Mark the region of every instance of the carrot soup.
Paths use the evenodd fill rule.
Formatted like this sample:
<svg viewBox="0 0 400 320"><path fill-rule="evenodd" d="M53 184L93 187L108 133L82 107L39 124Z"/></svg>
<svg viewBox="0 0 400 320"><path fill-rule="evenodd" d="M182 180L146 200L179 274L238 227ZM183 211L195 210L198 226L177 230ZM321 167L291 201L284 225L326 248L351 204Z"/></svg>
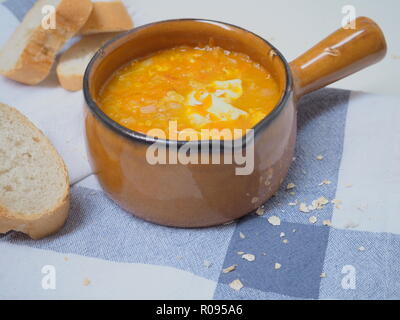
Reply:
<svg viewBox="0 0 400 320"><path fill-rule="evenodd" d="M146 134L152 129L161 129L167 133L167 138L171 138L171 134L168 130L171 121L176 121L176 129L178 133L189 128L199 132L203 129L240 129L244 131L252 128L272 111L279 101L282 93L276 80L268 70L253 61L245 54L229 51L214 46L196 47L182 46L164 50L147 57L133 61L116 72L106 84L100 94L98 102L102 111L119 124L135 131Z"/></svg>

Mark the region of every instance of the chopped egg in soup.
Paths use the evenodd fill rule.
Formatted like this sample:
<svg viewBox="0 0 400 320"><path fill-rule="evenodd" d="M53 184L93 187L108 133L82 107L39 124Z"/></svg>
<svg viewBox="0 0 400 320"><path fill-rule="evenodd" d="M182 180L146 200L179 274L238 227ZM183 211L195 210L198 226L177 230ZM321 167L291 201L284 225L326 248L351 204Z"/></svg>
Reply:
<svg viewBox="0 0 400 320"><path fill-rule="evenodd" d="M143 59L135 60L116 72L102 90L98 101L102 110L112 119L122 125L132 130L146 134L152 129L163 129L167 138L171 137L169 121L176 121L176 129L178 133L188 129L192 129L199 133L203 129L242 129L244 135L246 129L250 129L271 112L279 101L281 96L281 91L277 82L269 72L260 65L254 62L246 55L225 50L219 47L192 47L182 46L164 50Z"/></svg>

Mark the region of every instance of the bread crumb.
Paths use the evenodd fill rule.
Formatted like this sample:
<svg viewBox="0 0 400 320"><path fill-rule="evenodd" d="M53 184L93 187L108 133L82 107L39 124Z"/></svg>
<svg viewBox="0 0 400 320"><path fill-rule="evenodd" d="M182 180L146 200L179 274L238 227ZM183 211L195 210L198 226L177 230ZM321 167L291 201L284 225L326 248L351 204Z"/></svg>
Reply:
<svg viewBox="0 0 400 320"><path fill-rule="evenodd" d="M294 188L297 186L293 183L288 183L287 187L286 185L286 190L289 190Z"/></svg>
<svg viewBox="0 0 400 320"><path fill-rule="evenodd" d="M242 282L238 279L234 280L228 285L231 287L231 288L237 291L240 291L243 287L243 286Z"/></svg>
<svg viewBox="0 0 400 320"><path fill-rule="evenodd" d="M317 155L316 158L318 160L323 160L324 158L324 156L322 155Z"/></svg>
<svg viewBox="0 0 400 320"><path fill-rule="evenodd" d="M223 273L227 273L231 272L235 270L237 266L235 263L234 265L232 265L228 267L223 269L222 271Z"/></svg>
<svg viewBox="0 0 400 320"><path fill-rule="evenodd" d="M275 226L279 226L281 223L281 221L279 217L275 216L272 216L268 218L268 222L272 225Z"/></svg>
<svg viewBox="0 0 400 320"><path fill-rule="evenodd" d="M282 265L279 263L275 263L275 267L274 265L275 270L276 270L280 269Z"/></svg>
<svg viewBox="0 0 400 320"><path fill-rule="evenodd" d="M309 219L309 221L311 224L315 224L317 221L317 217L313 216L312 215Z"/></svg>
<svg viewBox="0 0 400 320"><path fill-rule="evenodd" d="M91 284L91 280L89 278L85 278L83 281L83 285L85 286L89 286Z"/></svg>

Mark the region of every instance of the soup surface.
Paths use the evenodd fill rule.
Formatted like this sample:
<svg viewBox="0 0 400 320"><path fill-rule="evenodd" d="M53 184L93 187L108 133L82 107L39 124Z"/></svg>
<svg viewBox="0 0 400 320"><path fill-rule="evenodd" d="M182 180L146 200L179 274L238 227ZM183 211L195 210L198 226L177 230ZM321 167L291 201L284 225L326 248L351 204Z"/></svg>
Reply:
<svg viewBox="0 0 400 320"><path fill-rule="evenodd" d="M165 50L148 57L136 60L117 71L107 83L100 94L98 101L101 108L110 118L129 129L151 135L155 135L148 130L155 129L160 129L165 132L166 138L177 139L176 134L179 134L178 140L189 140L196 139L189 135L183 134L190 131L199 134L206 129L228 129L236 135L240 131L232 129L241 129L245 135L245 130L253 127L274 109L281 96L281 91L277 82L269 72L260 65L254 62L246 55L225 50L219 47L190 47L182 46ZM198 135L197 140L204 136Z"/></svg>

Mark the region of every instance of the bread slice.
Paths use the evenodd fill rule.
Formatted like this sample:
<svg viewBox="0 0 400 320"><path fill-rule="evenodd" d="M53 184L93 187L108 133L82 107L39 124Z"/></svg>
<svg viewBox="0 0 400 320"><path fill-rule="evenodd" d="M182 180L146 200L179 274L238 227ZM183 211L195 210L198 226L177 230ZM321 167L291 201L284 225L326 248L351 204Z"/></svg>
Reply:
<svg viewBox="0 0 400 320"><path fill-rule="evenodd" d="M119 32L128 30L133 28L133 22L123 3L120 1L111 1L109 2L97 2L93 3L93 9L91 15L86 23L79 32L80 34L85 35L98 33L111 32Z"/></svg>
<svg viewBox="0 0 400 320"><path fill-rule="evenodd" d="M55 58L56 53L61 49L65 42L73 36L86 22L91 12L93 6L90 0L38 0L27 14L21 23L0 52L0 73L9 78L27 84L34 85L44 80L49 73ZM47 5L55 6L55 29L47 29L42 26L42 20L46 21L45 16L42 12L43 7Z"/></svg>
<svg viewBox="0 0 400 320"><path fill-rule="evenodd" d="M67 217L69 208L69 183L67 170L63 161L49 141L40 130L35 127L28 119L15 109L0 103L0 234L13 230L25 233L35 240L54 233L62 227Z"/></svg>
<svg viewBox="0 0 400 320"><path fill-rule="evenodd" d="M82 90L83 84L83 79L86 67L98 49L108 40L118 33L105 33L89 36L85 36L79 41L72 46L61 55L56 71L61 86L67 90L74 91Z"/></svg>

